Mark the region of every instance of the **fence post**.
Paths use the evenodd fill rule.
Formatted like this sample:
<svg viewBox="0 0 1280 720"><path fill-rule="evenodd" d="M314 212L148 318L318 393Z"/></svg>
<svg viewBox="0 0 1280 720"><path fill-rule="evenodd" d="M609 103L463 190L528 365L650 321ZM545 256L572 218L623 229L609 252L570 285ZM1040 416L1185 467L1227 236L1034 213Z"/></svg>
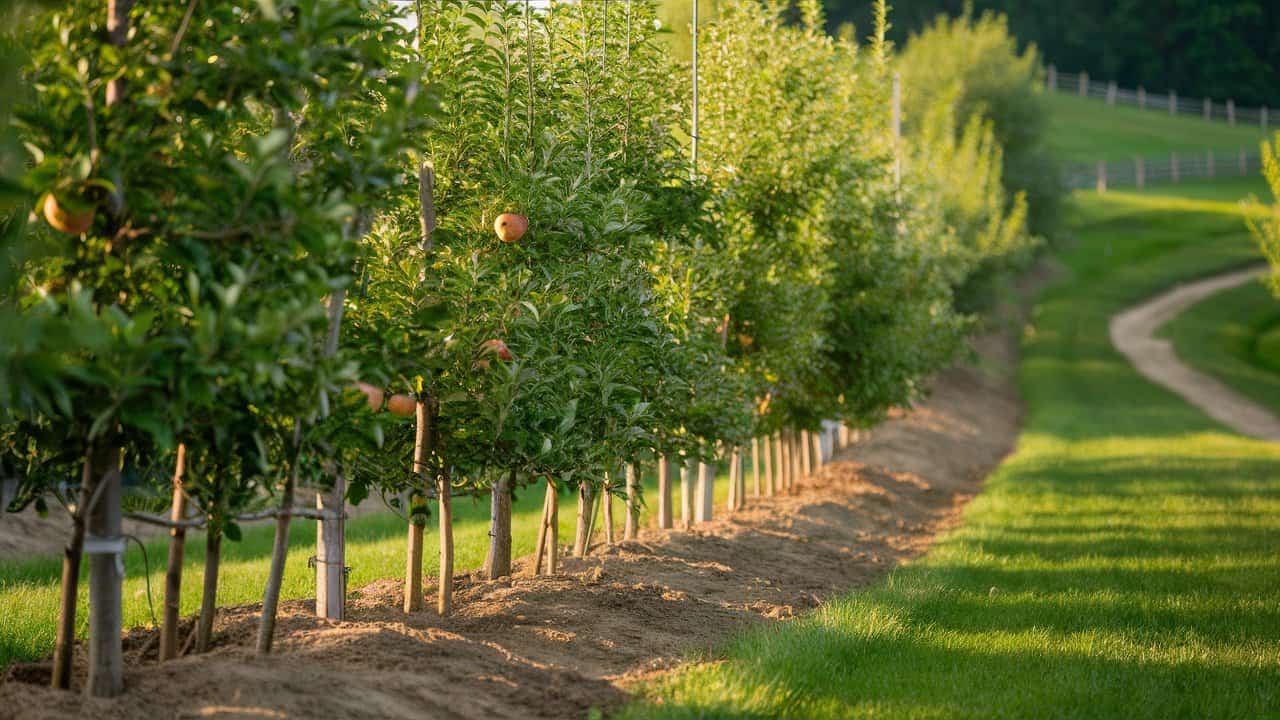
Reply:
<svg viewBox="0 0 1280 720"><path fill-rule="evenodd" d="M1215 155L1213 151L1209 150L1206 155L1207 161L1207 176L1211 178L1215 176Z"/></svg>
<svg viewBox="0 0 1280 720"><path fill-rule="evenodd" d="M1172 182L1176 184L1180 182L1180 171L1177 152L1171 153L1171 174Z"/></svg>
<svg viewBox="0 0 1280 720"><path fill-rule="evenodd" d="M1108 105L1115 105L1118 93L1118 87L1116 81L1112 81L1108 83L1107 100Z"/></svg>
<svg viewBox="0 0 1280 720"><path fill-rule="evenodd" d="M1137 92L1138 105L1140 109L1146 109L1146 92L1143 87L1139 86Z"/></svg>
<svg viewBox="0 0 1280 720"><path fill-rule="evenodd" d="M1260 115L1260 126L1264 132L1268 129L1269 121L1268 115L1270 111L1265 106L1261 108Z"/></svg>
<svg viewBox="0 0 1280 720"><path fill-rule="evenodd" d="M1047 89L1052 92L1058 91L1058 75L1056 65L1050 64L1047 71Z"/></svg>
<svg viewBox="0 0 1280 720"><path fill-rule="evenodd" d="M1096 189L1098 193L1105 193L1107 188L1107 166L1105 161L1098 161L1096 165Z"/></svg>
<svg viewBox="0 0 1280 720"><path fill-rule="evenodd" d="M1082 72L1079 76L1079 85L1078 92L1081 97L1088 97L1089 85L1089 76L1087 72Z"/></svg>
<svg viewBox="0 0 1280 720"><path fill-rule="evenodd" d="M1203 108L1204 118L1205 121L1212 121L1212 100L1209 98L1205 98L1203 102L1204 110Z"/></svg>
<svg viewBox="0 0 1280 720"><path fill-rule="evenodd" d="M1141 156L1135 159L1135 176L1137 188L1141 189L1145 187L1145 161Z"/></svg>
<svg viewBox="0 0 1280 720"><path fill-rule="evenodd" d="M1172 116L1178 114L1178 96L1176 90L1169 90L1169 114Z"/></svg>
<svg viewBox="0 0 1280 720"><path fill-rule="evenodd" d="M1228 120L1229 125L1234 126L1236 122L1235 104L1233 99L1228 99L1226 107Z"/></svg>

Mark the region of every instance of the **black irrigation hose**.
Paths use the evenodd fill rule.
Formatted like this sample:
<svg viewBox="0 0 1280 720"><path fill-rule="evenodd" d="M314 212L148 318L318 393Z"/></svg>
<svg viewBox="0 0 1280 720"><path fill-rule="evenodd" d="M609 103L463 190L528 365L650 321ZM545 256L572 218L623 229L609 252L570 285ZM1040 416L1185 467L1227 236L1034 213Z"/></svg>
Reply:
<svg viewBox="0 0 1280 720"><path fill-rule="evenodd" d="M136 543L141 550L144 562L145 571L144 575L146 586L146 591L151 618L154 626L158 627L159 623L154 610L150 580L150 570L148 553L144 543L137 536L125 534L124 537Z"/></svg>

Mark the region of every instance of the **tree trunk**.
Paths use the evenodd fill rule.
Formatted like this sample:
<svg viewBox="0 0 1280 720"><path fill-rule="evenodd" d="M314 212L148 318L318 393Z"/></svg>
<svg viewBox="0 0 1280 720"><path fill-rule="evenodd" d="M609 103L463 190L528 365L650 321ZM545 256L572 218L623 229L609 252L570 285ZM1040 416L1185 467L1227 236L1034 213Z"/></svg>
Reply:
<svg viewBox="0 0 1280 720"><path fill-rule="evenodd" d="M761 445L759 437L752 437L752 466L753 488L753 496L758 498L761 494Z"/></svg>
<svg viewBox="0 0 1280 720"><path fill-rule="evenodd" d="M811 433L807 430L799 430L799 438L801 446L800 458L801 456L802 477L806 478L812 475L814 471L814 466L811 449L812 451Z"/></svg>
<svg viewBox="0 0 1280 720"><path fill-rule="evenodd" d="M551 507L553 500L553 488L550 478L547 478L547 489L544 500L536 544L534 557L531 567L531 575L542 575L543 563L546 552L546 545L551 514Z"/></svg>
<svg viewBox="0 0 1280 720"><path fill-rule="evenodd" d="M627 465L625 470L626 478L626 514L624 524L624 540L631 541L636 539L639 514L639 500L637 484L638 484L639 468L638 464L633 463Z"/></svg>
<svg viewBox="0 0 1280 720"><path fill-rule="evenodd" d="M784 491L789 491L794 478L794 470L790 432L786 430L782 430L780 439L781 455L780 464L782 467L782 487Z"/></svg>
<svg viewBox="0 0 1280 720"><path fill-rule="evenodd" d="M512 537L511 532L511 491L516 479L516 470L512 469L509 476L498 476L491 487L491 526L489 550L485 565L486 575L489 580L494 580L511 574Z"/></svg>
<svg viewBox="0 0 1280 720"><path fill-rule="evenodd" d="M729 489L726 506L729 512L733 512L737 510L737 505L739 500L738 475L738 468L735 464L735 460L737 455L737 451L735 447L729 453L730 462L729 465Z"/></svg>
<svg viewBox="0 0 1280 720"><path fill-rule="evenodd" d="M170 541L165 581L165 588L162 629L159 644L159 661L171 660L177 657L178 626L180 621L181 578L185 556L185 528L175 527L170 530ZM171 509L171 520L176 523L182 521L186 514L186 498L182 486L185 467L185 445L179 444L177 450L177 460L173 480L173 487Z"/></svg>
<svg viewBox="0 0 1280 720"><path fill-rule="evenodd" d="M671 477L671 462L665 457L659 457L658 462L658 527L662 529L670 529L672 525L672 511L671 502L672 498Z"/></svg>
<svg viewBox="0 0 1280 720"><path fill-rule="evenodd" d="M212 638L212 630L217 607L216 601L222 536L221 530L212 527L212 518L210 518L211 529L207 532L202 602L200 615L198 620L195 647L195 652L204 653L209 649Z"/></svg>
<svg viewBox="0 0 1280 720"><path fill-rule="evenodd" d="M317 521L316 586L316 612L319 617L337 621L343 620L345 611L345 479L341 473L334 473L332 488L317 494L317 508L326 514Z"/></svg>
<svg viewBox="0 0 1280 720"><path fill-rule="evenodd" d="M437 487L439 510L440 556L439 570L440 574L437 608L440 616L449 616L452 610L454 551L450 476L447 467L441 471Z"/></svg>
<svg viewBox="0 0 1280 720"><path fill-rule="evenodd" d="M765 492L768 497L773 497L775 493L774 451L772 451L774 443L771 436L765 435L762 439L761 443L763 467L764 471L764 488Z"/></svg>
<svg viewBox="0 0 1280 720"><path fill-rule="evenodd" d="M695 494L695 504L694 521L699 523L710 521L713 517L714 487L716 469L715 464L699 463Z"/></svg>
<svg viewBox="0 0 1280 720"><path fill-rule="evenodd" d="M115 442L104 441L105 449L94 449L93 472L100 478L96 501L88 508L87 541L95 545L104 542L107 546L93 548L90 559L90 579L89 668L87 691L93 697L113 697L123 692L122 611L123 553L120 465L121 452Z"/></svg>
<svg viewBox="0 0 1280 720"><path fill-rule="evenodd" d="M281 500L281 512L276 519L276 526L269 572L260 619L257 643L257 654L266 656L271 650L284 570L288 552L288 544L291 516L289 512L293 508L295 490L298 473L296 456L294 466L286 480ZM300 443L301 426L299 422L295 427L294 443L296 449Z"/></svg>
<svg viewBox="0 0 1280 720"><path fill-rule="evenodd" d="M72 536L64 551L62 569L60 611L54 652L51 686L56 689L69 689L74 655L76 616L78 607L78 584L87 518L86 514L101 477L94 470L92 452L86 454L82 468L82 476L80 498L76 506L76 511L72 516Z"/></svg>
<svg viewBox="0 0 1280 720"><path fill-rule="evenodd" d="M696 460L690 456L681 468L680 488L681 506L681 527L689 530L694 520L694 493L695 475L698 465Z"/></svg>
<svg viewBox="0 0 1280 720"><path fill-rule="evenodd" d="M614 544L614 527L613 512L614 499L612 491L612 484L613 476L617 472L611 473L607 472L605 475L605 481L603 491L601 496L602 512L606 545L610 546Z"/></svg>
<svg viewBox="0 0 1280 720"><path fill-rule="evenodd" d="M551 503L551 510L549 520L549 528L547 570L548 574L555 574L558 568L559 547L558 542L558 489L549 478L548 493Z"/></svg>
<svg viewBox="0 0 1280 720"><path fill-rule="evenodd" d="M425 508L427 499L420 493L410 493L410 499L403 609L406 613L421 611L423 605L422 561L426 518ZM416 405L415 444L413 463L414 471L424 487L429 479L428 459L433 429L427 401L419 398Z"/></svg>
<svg viewBox="0 0 1280 720"><path fill-rule="evenodd" d="M593 500L590 485L585 479L579 482L578 495L578 503L574 549L574 556L580 558L585 557L588 547L591 518L590 514L593 509Z"/></svg>

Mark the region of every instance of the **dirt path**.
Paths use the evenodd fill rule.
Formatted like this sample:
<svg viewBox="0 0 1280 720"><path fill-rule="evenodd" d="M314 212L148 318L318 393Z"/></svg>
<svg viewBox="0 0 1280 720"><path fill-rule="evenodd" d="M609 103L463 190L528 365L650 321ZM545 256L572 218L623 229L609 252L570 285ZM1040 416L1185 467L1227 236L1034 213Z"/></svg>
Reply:
<svg viewBox="0 0 1280 720"><path fill-rule="evenodd" d="M388 579L352 592L346 623L316 620L312 601L293 601L282 606L275 655L263 660L253 654L257 606L221 611L214 650L159 666L154 659L154 630L138 629L127 637L126 695L110 702L47 689L48 666L16 666L0 686L0 716L26 719L88 717L103 720L134 718L575 718L625 702L627 685L669 669L691 654L711 648L745 626L782 620L823 603L825 597L875 582L894 566L922 554L1012 447L1020 426L1021 406L1012 386L1013 331L978 343L982 369L956 368L935 379L933 396L914 411L894 415L787 497L749 499L748 508L685 532L648 529L639 540L597 550L586 560L570 560L556 577L534 578L524 575L526 558L514 578L488 583L460 576L456 616L442 619L430 611L407 615L399 610L400 583Z"/></svg>
<svg viewBox="0 0 1280 720"><path fill-rule="evenodd" d="M1130 360L1139 373L1156 383L1178 394L1216 420L1243 434L1265 440L1280 441L1280 418L1211 377L1192 369L1177 358L1170 341L1153 337L1159 328L1190 307L1214 294L1251 282L1267 269L1262 267L1254 267L1175 287L1113 317L1110 324L1110 335L1113 345Z"/></svg>

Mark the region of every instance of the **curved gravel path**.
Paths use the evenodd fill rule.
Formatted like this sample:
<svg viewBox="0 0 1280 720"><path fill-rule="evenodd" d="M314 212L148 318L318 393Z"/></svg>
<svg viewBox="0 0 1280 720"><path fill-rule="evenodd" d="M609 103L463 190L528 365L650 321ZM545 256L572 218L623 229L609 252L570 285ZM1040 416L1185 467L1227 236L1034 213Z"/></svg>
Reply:
<svg viewBox="0 0 1280 720"><path fill-rule="evenodd" d="M1156 331L1186 309L1212 295L1250 282L1266 271L1266 267L1252 267L1172 288L1113 317L1110 323L1110 336L1113 345L1128 358L1140 374L1181 396L1207 413L1210 417L1243 434L1265 440L1280 441L1280 418L1213 378L1189 367L1177 358L1169 341L1154 337Z"/></svg>

